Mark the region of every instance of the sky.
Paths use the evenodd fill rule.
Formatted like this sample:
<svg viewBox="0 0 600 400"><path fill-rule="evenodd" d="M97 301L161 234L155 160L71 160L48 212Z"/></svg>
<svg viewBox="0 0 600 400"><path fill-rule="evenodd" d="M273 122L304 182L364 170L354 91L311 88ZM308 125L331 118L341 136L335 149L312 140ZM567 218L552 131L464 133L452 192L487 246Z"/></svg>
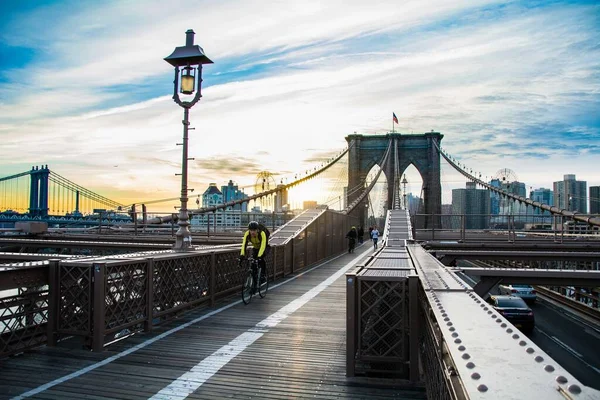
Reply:
<svg viewBox="0 0 600 400"><path fill-rule="evenodd" d="M595 1L503 1L481 0L332 1L128 0L22 0L0 2L0 177L27 171L34 165L48 165L51 170L80 185L124 204L178 196L180 190L181 146L183 109L173 102L173 68L162 59L185 42L185 31L194 29L196 41L214 63L204 67L201 101L190 110L190 145L189 187L203 191L211 181L224 186L230 178L242 187L252 185L260 171L270 171L279 178L309 169L345 149L347 134L384 134L392 130L392 111L400 119L394 130L406 134L436 131L443 134L442 147L467 166L490 177L509 167L526 186L549 188L565 174L573 174L590 185L600 185L600 5ZM464 187L464 180L449 171L443 174L443 187Z"/></svg>

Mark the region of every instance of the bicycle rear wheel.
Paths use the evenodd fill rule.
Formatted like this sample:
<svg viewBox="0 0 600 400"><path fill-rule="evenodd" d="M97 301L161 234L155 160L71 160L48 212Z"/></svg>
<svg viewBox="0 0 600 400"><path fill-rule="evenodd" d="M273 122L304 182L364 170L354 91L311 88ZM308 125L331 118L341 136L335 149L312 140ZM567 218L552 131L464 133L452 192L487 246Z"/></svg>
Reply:
<svg viewBox="0 0 600 400"><path fill-rule="evenodd" d="M268 273L261 268L258 273L258 283L259 281L258 291L261 298L265 297L267 293L269 284L268 277Z"/></svg>
<svg viewBox="0 0 600 400"><path fill-rule="evenodd" d="M252 272L249 270L245 279L242 289L242 299L244 303L245 304L249 304L252 298L254 291L253 292L253 287L254 281Z"/></svg>

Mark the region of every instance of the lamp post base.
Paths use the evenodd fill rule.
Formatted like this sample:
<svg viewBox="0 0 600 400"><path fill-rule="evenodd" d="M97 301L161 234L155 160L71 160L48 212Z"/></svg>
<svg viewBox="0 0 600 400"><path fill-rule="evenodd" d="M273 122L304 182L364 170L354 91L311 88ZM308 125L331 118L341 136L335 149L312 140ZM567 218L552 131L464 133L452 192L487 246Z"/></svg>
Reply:
<svg viewBox="0 0 600 400"><path fill-rule="evenodd" d="M191 243L191 236L176 236L176 241L172 249L178 252L184 252L188 251L193 250L193 247Z"/></svg>
<svg viewBox="0 0 600 400"><path fill-rule="evenodd" d="M181 209L178 219L178 224L179 228L175 235L176 237L176 241L173 247L174 251L183 252L192 250L192 237L191 233L189 229L189 217L188 213L186 209ZM183 204L187 203L187 198L183 198Z"/></svg>

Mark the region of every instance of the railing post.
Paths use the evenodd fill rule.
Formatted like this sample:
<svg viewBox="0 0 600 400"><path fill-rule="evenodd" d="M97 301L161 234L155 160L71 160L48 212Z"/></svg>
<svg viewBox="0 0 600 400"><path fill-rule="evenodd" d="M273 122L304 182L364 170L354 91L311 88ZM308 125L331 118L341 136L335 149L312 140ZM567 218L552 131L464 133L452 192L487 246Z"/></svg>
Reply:
<svg viewBox="0 0 600 400"><path fill-rule="evenodd" d="M210 295L210 307L214 307L215 303L216 283L216 256L215 251L211 252L210 275L210 289L209 287Z"/></svg>
<svg viewBox="0 0 600 400"><path fill-rule="evenodd" d="M92 341L92 351L102 351L104 344L105 320L105 278L106 264L102 263L94 263L92 266L94 279L93 286L94 290L93 303L93 318Z"/></svg>
<svg viewBox="0 0 600 400"><path fill-rule="evenodd" d="M154 273L154 259L149 257L146 261L146 318L144 322L144 331L148 332L152 331L153 327L153 308L154 287L153 283L154 281L153 277Z"/></svg>
<svg viewBox="0 0 600 400"><path fill-rule="evenodd" d="M411 382L417 382L419 379L419 340L420 336L419 327L419 322L418 287L418 275L411 275L408 277L409 293L409 322L410 326L409 349L409 374Z"/></svg>
<svg viewBox="0 0 600 400"><path fill-rule="evenodd" d="M58 316L60 293L60 287L58 279L59 260L51 260L49 262L48 306L47 327L47 346L55 346L57 342L57 331L59 314Z"/></svg>
<svg viewBox="0 0 600 400"><path fill-rule="evenodd" d="M346 333L347 337L346 342L346 376L351 377L355 376L355 357L357 349L357 306L359 299L357 299L357 293L356 270L355 270L346 274L346 297L347 301L346 314Z"/></svg>
<svg viewBox="0 0 600 400"><path fill-rule="evenodd" d="M432 236L431 240L435 240L435 215L433 212L431 215L431 222Z"/></svg>
<svg viewBox="0 0 600 400"><path fill-rule="evenodd" d="M308 258L309 248L308 243L309 239L309 231L308 224L305 228L304 233L304 269L306 269L308 265Z"/></svg>
<svg viewBox="0 0 600 400"><path fill-rule="evenodd" d="M275 280L277 275L276 270L277 272L277 260L278 246L274 246L273 249L273 257L272 255L273 263L273 276L272 280ZM268 274L267 277L268 279Z"/></svg>
<svg viewBox="0 0 600 400"><path fill-rule="evenodd" d="M282 278L285 278L286 262L287 251L286 249L288 246L288 244L284 244L283 247L282 266Z"/></svg>
<svg viewBox="0 0 600 400"><path fill-rule="evenodd" d="M295 262L295 238L292 238L291 243L291 273L294 274L294 270L295 270L294 266Z"/></svg>

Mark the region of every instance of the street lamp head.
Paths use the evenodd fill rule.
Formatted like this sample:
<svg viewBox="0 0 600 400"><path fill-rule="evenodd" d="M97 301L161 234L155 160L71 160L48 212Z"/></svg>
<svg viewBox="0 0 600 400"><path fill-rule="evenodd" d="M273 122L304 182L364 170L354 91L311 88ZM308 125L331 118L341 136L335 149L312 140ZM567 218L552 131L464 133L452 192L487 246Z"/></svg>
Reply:
<svg viewBox="0 0 600 400"><path fill-rule="evenodd" d="M174 92L173 98L178 105L189 107L193 106L201 97L200 91L202 79L202 65L213 63L205 54L202 48L198 45L194 45L194 31L190 29L186 32L186 46L176 47L172 54L163 59L175 67ZM196 77L198 77L197 84L197 93L194 99L190 102L182 102L179 98L178 92L186 95L190 95L194 93L196 84ZM182 68L180 77L180 67Z"/></svg>
<svg viewBox="0 0 600 400"><path fill-rule="evenodd" d="M182 67L213 63L205 54L202 48L198 45L194 45L194 37L195 33L192 29L186 30L186 45L184 46L176 47L172 54L163 59L175 67Z"/></svg>

